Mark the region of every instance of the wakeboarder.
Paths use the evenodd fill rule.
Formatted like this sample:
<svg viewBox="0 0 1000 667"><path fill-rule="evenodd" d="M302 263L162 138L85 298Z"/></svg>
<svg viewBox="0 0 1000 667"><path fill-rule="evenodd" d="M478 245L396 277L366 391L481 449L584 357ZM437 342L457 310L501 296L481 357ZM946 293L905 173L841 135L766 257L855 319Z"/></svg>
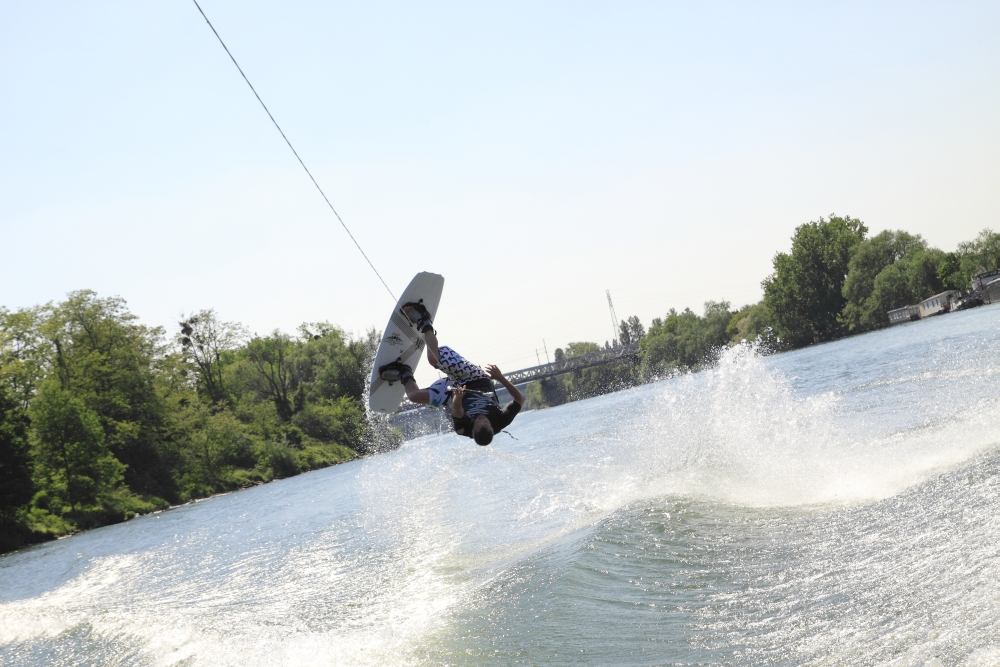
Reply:
<svg viewBox="0 0 1000 667"><path fill-rule="evenodd" d="M502 373L496 365L487 365L485 369L469 361L447 346L439 346L429 313L421 303L407 303L402 308L405 315L416 324L416 329L423 335L426 346L428 362L447 376L420 390L414 379L411 367L398 361L379 367L379 376L389 382L400 381L403 385L408 399L414 403L439 407L451 402L451 413L456 433L474 439L481 447L490 444L495 433L499 432L510 424L523 406L525 397ZM513 400L501 409L495 393L493 379L507 389ZM450 382L454 390L447 389Z"/></svg>

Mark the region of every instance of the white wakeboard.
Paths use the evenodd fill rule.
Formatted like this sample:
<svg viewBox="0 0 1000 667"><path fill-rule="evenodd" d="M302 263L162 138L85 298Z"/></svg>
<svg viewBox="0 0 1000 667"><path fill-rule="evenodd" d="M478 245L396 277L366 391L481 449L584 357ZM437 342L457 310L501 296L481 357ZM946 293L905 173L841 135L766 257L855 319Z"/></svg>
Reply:
<svg viewBox="0 0 1000 667"><path fill-rule="evenodd" d="M402 306L407 303L421 301L434 320L444 286L444 276L422 271L414 277L398 301L385 328L374 362L369 382L369 406L372 411L389 414L397 410L406 392L401 382L388 383L380 377L378 371L379 367L397 360L409 366L415 371L425 347L424 341L414 325L402 311Z"/></svg>

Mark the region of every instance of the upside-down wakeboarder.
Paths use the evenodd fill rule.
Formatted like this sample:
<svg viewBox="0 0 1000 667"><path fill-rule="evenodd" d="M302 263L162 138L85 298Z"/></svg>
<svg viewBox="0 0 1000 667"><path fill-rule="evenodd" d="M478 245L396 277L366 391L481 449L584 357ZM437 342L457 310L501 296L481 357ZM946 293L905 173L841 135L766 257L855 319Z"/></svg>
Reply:
<svg viewBox="0 0 1000 667"><path fill-rule="evenodd" d="M414 379L410 366L397 361L379 367L379 376L389 382L400 381L403 385L408 399L413 403L441 407L451 400L451 413L456 433L473 438L481 447L490 444L494 435L510 424L523 406L525 397L501 372L497 365L489 364L485 369L467 360L447 346L439 346L429 313L421 303L408 303L401 308L423 336L426 344L428 362L446 375L425 389L420 389ZM513 400L501 409L496 399L492 380L496 380L507 389ZM453 392L448 390L449 381L454 386Z"/></svg>

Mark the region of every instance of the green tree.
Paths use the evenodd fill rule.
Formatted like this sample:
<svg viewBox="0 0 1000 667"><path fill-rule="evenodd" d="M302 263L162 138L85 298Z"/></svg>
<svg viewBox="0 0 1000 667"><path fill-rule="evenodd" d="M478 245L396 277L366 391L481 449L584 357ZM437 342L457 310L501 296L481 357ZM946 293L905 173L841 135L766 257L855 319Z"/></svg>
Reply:
<svg viewBox="0 0 1000 667"><path fill-rule="evenodd" d="M527 405L532 408L550 407L570 401L579 400L632 386L639 381L637 358L624 358L583 369L578 369L550 378L530 384L526 393ZM574 342L567 345L565 349L557 348L555 352L555 359L557 363L605 350L599 344L591 342ZM622 322L627 327L629 323Z"/></svg>
<svg viewBox="0 0 1000 667"><path fill-rule="evenodd" d="M600 351L602 348L597 343L589 342L572 342L567 345L564 352L566 358L573 358Z"/></svg>
<svg viewBox="0 0 1000 667"><path fill-rule="evenodd" d="M366 427L363 414L357 402L349 397L343 396L336 399L309 402L293 417L293 423L306 435L323 443L337 443L358 449Z"/></svg>
<svg viewBox="0 0 1000 667"><path fill-rule="evenodd" d="M622 345L628 345L632 343L638 343L645 335L645 330L638 316L633 315L626 320L621 320L619 328L619 340Z"/></svg>
<svg viewBox="0 0 1000 667"><path fill-rule="evenodd" d="M233 352L247 339L246 328L237 323L220 321L213 310L207 309L190 316L180 323L180 331L176 338L183 352L185 361L192 367L198 379L198 392L202 395L213 405L230 404L230 397L226 384L226 378L224 374L225 358L231 357Z"/></svg>
<svg viewBox="0 0 1000 667"><path fill-rule="evenodd" d="M794 347L834 337L842 331L837 319L846 303L843 289L853 248L865 239L868 229L860 220L832 215L828 218L800 225L792 238L791 253L777 253L773 259L774 273L763 281L764 301L771 316L776 334L787 344Z"/></svg>
<svg viewBox="0 0 1000 667"><path fill-rule="evenodd" d="M773 350L779 347L774 337L770 314L765 303L761 301L756 304L745 306L732 315L726 329L726 333L731 344L737 344L744 340L752 342L757 341L764 343L765 347Z"/></svg>
<svg viewBox="0 0 1000 667"><path fill-rule="evenodd" d="M16 512L30 501L34 493L31 470L31 463L28 440L28 419L14 395L0 384L0 521L8 521L14 518Z"/></svg>
<svg viewBox="0 0 1000 667"><path fill-rule="evenodd" d="M45 362L50 374L64 391L83 402L89 412L96 416L104 432L104 442L117 459L126 466L125 482L133 492L146 496L175 499L176 491L168 462L163 458L165 407L157 386L159 365L165 356L162 329L146 327L138 323L136 316L128 311L124 300L118 297L100 298L91 290L70 293L65 301L54 306L47 306L38 330L47 342L51 357Z"/></svg>
<svg viewBox="0 0 1000 667"><path fill-rule="evenodd" d="M188 499L209 495L216 492L241 487L250 479L235 472L239 469L252 469L258 464L254 453L260 442L253 434L250 428L237 419L228 409L211 406L203 402L195 402L176 415L174 431L182 443L175 466L181 498Z"/></svg>
<svg viewBox="0 0 1000 667"><path fill-rule="evenodd" d="M59 303L13 312L0 307L0 551L80 528L106 524L166 505L167 501L184 500L253 484L350 459L375 439L364 417L363 400L370 360L381 337L375 329L357 338L328 323L304 324L295 338L279 333L246 342L242 325L220 321L211 309L184 318L173 347L166 346L161 329L142 326L120 298L101 298L91 291L78 291Z"/></svg>
<svg viewBox="0 0 1000 667"><path fill-rule="evenodd" d="M532 409L538 409L556 406L563 404L570 400L568 376L558 376L531 383L527 388L526 397L527 406Z"/></svg>
<svg viewBox="0 0 1000 667"><path fill-rule="evenodd" d="M728 328L734 314L730 310L730 303L726 301L704 303L704 316L700 317L688 308L679 314L672 308L663 319L658 318L653 321L647 334L640 345L643 374L648 377L655 377L673 368L683 367L692 368L713 360L719 350L727 346L730 335Z"/></svg>
<svg viewBox="0 0 1000 667"><path fill-rule="evenodd" d="M994 270L1000 267L1000 234L994 232L987 227L972 241L959 243L957 251L966 261L965 265L969 281L973 275Z"/></svg>
<svg viewBox="0 0 1000 667"><path fill-rule="evenodd" d="M921 239L896 231L893 235L904 235L904 244L896 248L903 255L891 257L892 261L875 276L870 290L861 302L851 301L845 308L842 318L849 323L853 331L867 331L889 326L888 311L918 302L944 290L944 285L939 273L939 267L947 261L947 255L942 250L927 247ZM860 250L851 263L853 267L858 256L865 251Z"/></svg>
<svg viewBox="0 0 1000 667"><path fill-rule="evenodd" d="M112 455L105 442L105 433L98 415L87 407L84 402L60 387L56 381L42 383L31 407L31 419L34 436L34 458L38 485L48 498L48 509L58 514L89 508L99 504L102 497L111 493L123 478L125 467Z"/></svg>
<svg viewBox="0 0 1000 667"><path fill-rule="evenodd" d="M631 334L627 323L625 320L621 320L619 326L618 338L621 345L627 345L631 344L632 340Z"/></svg>
<svg viewBox="0 0 1000 667"><path fill-rule="evenodd" d="M307 401L334 401L345 396L362 403L368 379L369 359L373 357L381 337L374 329L361 338L354 338L335 326L324 322L305 324L299 327L300 338L292 353L293 381L296 387L302 384Z"/></svg>
<svg viewBox="0 0 1000 667"><path fill-rule="evenodd" d="M913 293L905 264L901 262L896 262L886 267L875 278L872 293L866 300L859 319L862 330L869 330L888 325L887 311L911 304L916 300Z"/></svg>
<svg viewBox="0 0 1000 667"><path fill-rule="evenodd" d="M31 399L34 395L38 384L47 372L47 362L51 355L51 344L41 335L40 328L46 310L38 307L11 312L0 306L0 383L10 390L22 413L27 411Z"/></svg>
<svg viewBox="0 0 1000 667"><path fill-rule="evenodd" d="M839 320L851 331L865 331L887 325L888 321L880 302L868 302L874 291L876 278L887 267L918 251L925 250L928 244L918 235L913 235L900 230L895 231L887 230L858 243L848 263L848 273L843 286L843 294L846 300Z"/></svg>
<svg viewBox="0 0 1000 667"><path fill-rule="evenodd" d="M959 253L955 252L945 254L937 269L938 276L941 281L942 285L945 289L954 290L966 289L970 287L971 272L968 274L963 266L962 257Z"/></svg>
<svg viewBox="0 0 1000 667"><path fill-rule="evenodd" d="M292 361L292 341L290 337L276 330L268 337L255 337L249 341L245 348L247 364L244 378L247 384L257 395L260 399L270 401L274 406L277 416L282 423L289 423L297 409L301 409L302 399L293 402L295 389Z"/></svg>
<svg viewBox="0 0 1000 667"><path fill-rule="evenodd" d="M704 303L704 313L702 325L701 342L702 346L706 351L706 356L712 355L720 349L727 346L728 338L727 329L733 315L730 302L724 300L719 302L709 301Z"/></svg>
<svg viewBox="0 0 1000 667"><path fill-rule="evenodd" d="M925 249L916 249L904 259L908 282L915 299L910 303L916 303L931 296L943 292L946 288L938 270L946 260L948 254L937 248L927 248Z"/></svg>

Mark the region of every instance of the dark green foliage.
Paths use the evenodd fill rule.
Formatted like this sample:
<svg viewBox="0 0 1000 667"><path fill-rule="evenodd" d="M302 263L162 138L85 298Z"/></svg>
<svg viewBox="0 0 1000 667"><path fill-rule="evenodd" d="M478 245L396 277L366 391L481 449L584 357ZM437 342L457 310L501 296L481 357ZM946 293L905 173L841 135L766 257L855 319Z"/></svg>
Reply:
<svg viewBox="0 0 1000 667"><path fill-rule="evenodd" d="M241 325L219 321L211 310L202 311L181 321L173 350L165 343L163 330L140 325L119 298L100 298L91 291L72 292L64 302L15 312L0 311L0 551L81 529L120 521L170 504L284 477L353 458L373 440L362 404L368 362L381 336L373 330L357 340L328 323L302 325L297 339L279 332L249 340Z"/></svg>
<svg viewBox="0 0 1000 667"><path fill-rule="evenodd" d="M127 311L124 300L116 297L101 299L88 290L70 293L66 301L55 306L47 306L39 327L41 334L48 343L49 357L46 368L52 381L84 406L97 420L104 433L104 441L117 460L126 466L125 481L131 491L142 496L175 499L176 493L168 465L162 458L162 440L165 415L163 402L156 389L157 361L165 352L162 340L163 330L138 324L136 316Z"/></svg>
<svg viewBox="0 0 1000 667"><path fill-rule="evenodd" d="M944 253L943 259L937 268L937 273L944 289L951 290L957 290L969 288L971 280L971 274L967 275L963 265L963 259L961 255L955 251L951 253Z"/></svg>
<svg viewBox="0 0 1000 667"><path fill-rule="evenodd" d="M929 248L921 238L901 231L886 231L859 244L850 261L850 271L843 290L848 301L840 318L852 332L868 331L889 325L887 311L910 304L913 304L945 290L941 267L948 267L949 259L947 254L937 249Z"/></svg>
<svg viewBox="0 0 1000 667"><path fill-rule="evenodd" d="M730 344L737 344L743 341L761 343L767 351L776 351L780 348L771 324L772 317L765 303L762 301L756 304L744 306L732 316L725 332L729 338Z"/></svg>
<svg viewBox="0 0 1000 667"><path fill-rule="evenodd" d="M528 408L543 408L604 394L633 386L639 383L638 358L626 359L583 369L579 369L529 385L526 395ZM565 349L557 348L555 352L555 361L559 362L602 350L598 344L590 342L575 342L567 345ZM638 317L634 316L622 324L631 336L643 329Z"/></svg>
<svg viewBox="0 0 1000 667"><path fill-rule="evenodd" d="M367 380L368 360L373 356L380 340L380 334L374 330L368 331L364 337L355 339L347 336L339 329L326 322L302 325L299 330L303 344L295 357L296 382L304 386L308 400L335 400L345 396L362 402Z"/></svg>
<svg viewBox="0 0 1000 667"><path fill-rule="evenodd" d="M990 271L1000 268L1000 235L988 228L983 230L973 241L959 243L958 248L958 253L963 259L964 286L968 287L972 277L976 274Z"/></svg>
<svg viewBox="0 0 1000 667"><path fill-rule="evenodd" d="M625 320L621 321L619 328L619 340L622 345L627 345L632 343L641 341L645 334L645 330L638 316L632 316Z"/></svg>
<svg viewBox="0 0 1000 667"><path fill-rule="evenodd" d="M246 330L238 323L220 322L212 309L198 312L179 324L180 330L176 336L176 341L181 347L183 358L197 378L197 390L204 400L213 405L231 404L231 395L224 373L227 360L231 359L233 352L243 343L247 336Z"/></svg>
<svg viewBox="0 0 1000 667"><path fill-rule="evenodd" d="M34 493L31 471L31 461L28 440L28 418L10 391L0 384L0 521L13 519L18 511L30 501Z"/></svg>
<svg viewBox="0 0 1000 667"><path fill-rule="evenodd" d="M113 456L105 441L105 433L98 415L55 381L50 380L42 384L31 406L31 418L34 435L33 456L37 472L36 481L40 489L40 495L36 502L52 513L63 515L93 508L111 495L124 477L125 466Z"/></svg>
<svg viewBox="0 0 1000 667"><path fill-rule="evenodd" d="M291 360L291 338L276 331L269 337L254 337L246 346L244 371L241 377L242 383L253 389L259 400L265 400L273 403L277 416L281 422L290 422L297 406L293 403L294 391Z"/></svg>
<svg viewBox="0 0 1000 667"><path fill-rule="evenodd" d="M526 394L526 403L529 408L536 409L560 405L569 401L570 393L563 375L532 383L528 386Z"/></svg>
<svg viewBox="0 0 1000 667"><path fill-rule="evenodd" d="M727 329L735 314L730 311L730 305L727 301L715 302L705 302L704 316L699 316L687 308L679 314L672 308L663 320L657 318L651 325L648 333L641 344L643 371L647 377L656 377L677 368L692 368L712 360L717 351L727 345L731 336Z"/></svg>
<svg viewBox="0 0 1000 667"><path fill-rule="evenodd" d="M0 384L7 388L17 404L22 414L26 412L38 383L45 373L46 360L51 352L49 343L41 336L40 325L43 315L43 309L38 307L11 312L0 306Z"/></svg>
<svg viewBox="0 0 1000 667"><path fill-rule="evenodd" d="M853 248L865 239L868 229L860 220L832 215L828 218L800 225L793 236L791 253L777 253L773 259L774 273L763 281L764 300L777 336L787 344L794 347L835 337L841 333L842 327L837 320L847 301L842 293Z"/></svg>
<svg viewBox="0 0 1000 667"><path fill-rule="evenodd" d="M357 402L349 397L343 396L334 400L322 400L305 404L304 408L295 415L294 423L306 437L325 442L358 443L365 428L363 413L357 409Z"/></svg>
<svg viewBox="0 0 1000 667"><path fill-rule="evenodd" d="M937 249L932 248L918 250L910 253L893 267L901 272L905 281L905 294L901 289L893 299L885 298L880 299L880 291L883 280L876 278L872 299L878 304L872 309L877 312L878 326L888 326L888 320L886 314L888 310L910 304L915 304L946 289L938 271L945 258L945 253Z"/></svg>
<svg viewBox="0 0 1000 667"><path fill-rule="evenodd" d="M877 277L885 270L892 265L925 250L928 245L919 235L915 236L903 231L885 231L861 242L854 249L848 265L848 274L843 287L843 294L846 300L840 319L851 331L865 331L888 325L885 304L903 300L899 305L906 305L910 298L908 290L900 291L897 278L890 278L890 284L883 280L883 287L875 297ZM936 266L934 272L936 281Z"/></svg>
<svg viewBox="0 0 1000 667"><path fill-rule="evenodd" d="M604 364L580 370L576 370L566 377L570 377L567 400L579 400L627 388L636 385L639 380L639 367L636 359L631 361L627 359L611 363Z"/></svg>

